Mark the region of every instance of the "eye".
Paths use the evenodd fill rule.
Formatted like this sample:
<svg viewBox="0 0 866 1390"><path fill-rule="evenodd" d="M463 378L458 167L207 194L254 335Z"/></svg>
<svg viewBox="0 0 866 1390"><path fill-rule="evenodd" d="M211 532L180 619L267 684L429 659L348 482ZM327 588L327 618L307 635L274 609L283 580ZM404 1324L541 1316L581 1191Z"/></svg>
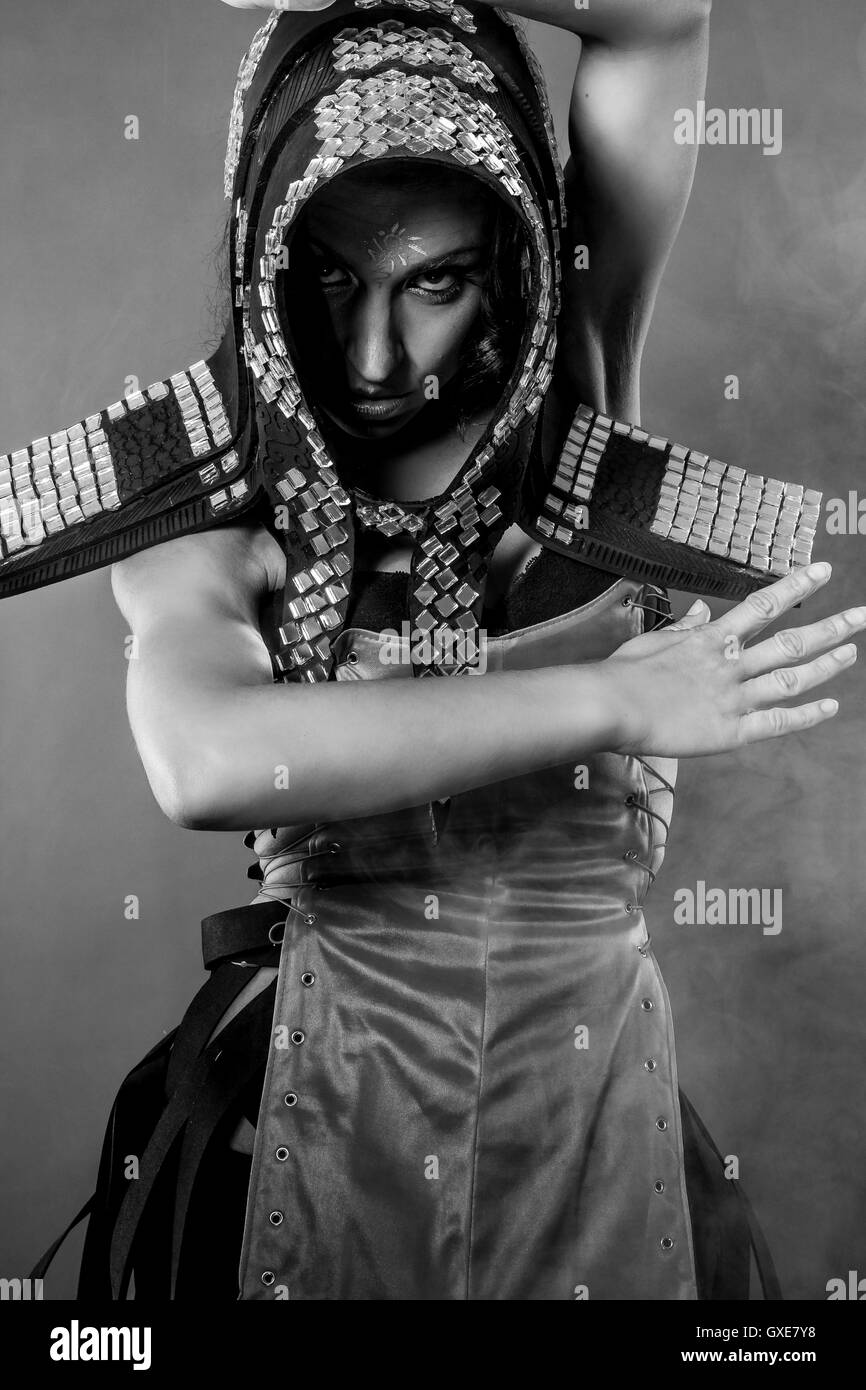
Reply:
<svg viewBox="0 0 866 1390"><path fill-rule="evenodd" d="M450 284L456 282L456 277L453 272L446 269L437 269L425 273L417 278L415 282L419 287L437 289L448 288Z"/></svg>
<svg viewBox="0 0 866 1390"><path fill-rule="evenodd" d="M318 260L316 264L316 274L319 282L324 288L335 287L341 287L349 282L345 272L335 265L324 260Z"/></svg>
<svg viewBox="0 0 866 1390"><path fill-rule="evenodd" d="M418 274L411 283L411 289L423 297L441 302L457 297L461 291L467 277L465 271L461 268L438 267Z"/></svg>

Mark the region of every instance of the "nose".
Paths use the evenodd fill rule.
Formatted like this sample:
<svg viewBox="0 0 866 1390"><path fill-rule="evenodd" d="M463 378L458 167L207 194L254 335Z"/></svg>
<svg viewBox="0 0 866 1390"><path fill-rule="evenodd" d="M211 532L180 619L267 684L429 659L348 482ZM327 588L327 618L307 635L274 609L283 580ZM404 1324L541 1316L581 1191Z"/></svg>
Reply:
<svg viewBox="0 0 866 1390"><path fill-rule="evenodd" d="M379 387L385 384L400 365L404 355L399 329L387 288L373 286L358 295L346 327L344 350L347 363L350 389L362 391L368 387Z"/></svg>

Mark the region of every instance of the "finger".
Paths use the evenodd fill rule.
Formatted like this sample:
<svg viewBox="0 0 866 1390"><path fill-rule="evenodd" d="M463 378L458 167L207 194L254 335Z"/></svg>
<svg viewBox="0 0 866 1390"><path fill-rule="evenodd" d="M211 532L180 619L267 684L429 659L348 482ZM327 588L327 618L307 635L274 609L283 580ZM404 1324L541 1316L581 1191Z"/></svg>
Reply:
<svg viewBox="0 0 866 1390"><path fill-rule="evenodd" d="M223 0L224 3L234 8L247 9L278 9L282 11L318 11L329 7L335 0Z"/></svg>
<svg viewBox="0 0 866 1390"><path fill-rule="evenodd" d="M808 597L827 582L831 573L831 567L826 561L805 567L797 567L786 577L749 595L744 601L728 611L720 621L726 633L737 638L740 642L762 630L791 607Z"/></svg>
<svg viewBox="0 0 866 1390"><path fill-rule="evenodd" d="M711 616L711 612L707 604L698 599L676 623L664 627L664 632L674 632L689 629L706 624Z"/></svg>
<svg viewBox="0 0 866 1390"><path fill-rule="evenodd" d="M857 660L857 647L851 643L842 646L804 665L792 667L780 667L765 675L743 682L741 692L750 708L754 709L780 699L788 699L803 693L833 678Z"/></svg>
<svg viewBox="0 0 866 1390"><path fill-rule="evenodd" d="M779 630L773 636L754 646L741 648L742 674L745 679L757 676L773 669L781 663L799 662L842 643L856 632L866 628L866 606L837 613L817 623L797 628Z"/></svg>
<svg viewBox="0 0 866 1390"><path fill-rule="evenodd" d="M839 709L838 701L831 699L823 700L791 708L776 707L760 711L753 711L740 717L738 729L739 743L744 745L782 736L809 728L833 718Z"/></svg>

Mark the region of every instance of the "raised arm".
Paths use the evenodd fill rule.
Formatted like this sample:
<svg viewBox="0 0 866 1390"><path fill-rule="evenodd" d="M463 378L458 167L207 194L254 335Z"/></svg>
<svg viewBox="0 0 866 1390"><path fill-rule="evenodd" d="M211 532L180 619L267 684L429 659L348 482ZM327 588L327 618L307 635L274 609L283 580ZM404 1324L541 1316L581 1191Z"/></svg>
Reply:
<svg viewBox="0 0 866 1390"><path fill-rule="evenodd" d="M674 142L674 112L680 108L693 108L705 89L711 0L592 0L582 9L571 0L518 0L507 8L520 15L567 29L581 37L581 50L569 110L570 158L564 171L569 225L562 257L564 287L554 391L568 413L578 400L614 416L638 423L640 415L639 382L640 359L660 281L684 213L694 178L697 148Z"/></svg>
<svg viewBox="0 0 866 1390"><path fill-rule="evenodd" d="M556 388L570 402L581 400L614 416L636 422L640 419L639 372L641 355L661 277L683 218L694 176L698 148L674 142L674 112L680 108L693 108L705 90L711 0L591 0L588 11L574 11L583 46L571 99L569 122L570 158L565 171L569 223L568 244L563 253L564 291Z"/></svg>

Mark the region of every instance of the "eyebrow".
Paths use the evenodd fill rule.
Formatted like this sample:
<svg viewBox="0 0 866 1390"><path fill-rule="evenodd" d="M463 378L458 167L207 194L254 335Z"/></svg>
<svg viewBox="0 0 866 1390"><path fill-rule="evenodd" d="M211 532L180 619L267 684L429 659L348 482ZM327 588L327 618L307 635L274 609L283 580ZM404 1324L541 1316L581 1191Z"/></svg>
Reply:
<svg viewBox="0 0 866 1390"><path fill-rule="evenodd" d="M407 268L413 275L432 270L451 263L460 258L466 259L475 256L489 248L479 244L473 244L453 249L435 256L416 260ZM341 260L339 253L325 243L310 236L308 243L311 251L326 255L331 255L337 260Z"/></svg>

